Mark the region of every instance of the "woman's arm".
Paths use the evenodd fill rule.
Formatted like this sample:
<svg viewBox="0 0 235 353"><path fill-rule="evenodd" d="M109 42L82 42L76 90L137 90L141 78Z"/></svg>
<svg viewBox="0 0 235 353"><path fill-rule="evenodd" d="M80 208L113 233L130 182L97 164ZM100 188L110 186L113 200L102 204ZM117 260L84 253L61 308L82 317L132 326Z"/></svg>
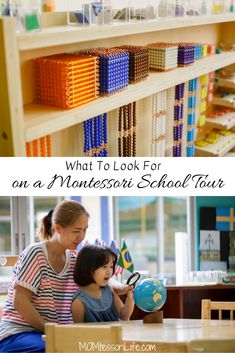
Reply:
<svg viewBox="0 0 235 353"><path fill-rule="evenodd" d="M44 320L35 308L32 303L32 291L23 287L19 285L17 285L14 290L13 299L13 305L14 307L21 316L34 328L39 331L44 332L44 328L45 322Z"/></svg>
<svg viewBox="0 0 235 353"><path fill-rule="evenodd" d="M116 310L120 319L123 320L129 320L133 312L134 308L134 302L133 293L133 289L130 289L127 293L127 297L124 305L118 295L114 291L114 302Z"/></svg>
<svg viewBox="0 0 235 353"><path fill-rule="evenodd" d="M85 311L84 304L79 300L81 299L77 298L73 300L71 307L72 314L74 322L75 323L77 323L84 322L85 316Z"/></svg>

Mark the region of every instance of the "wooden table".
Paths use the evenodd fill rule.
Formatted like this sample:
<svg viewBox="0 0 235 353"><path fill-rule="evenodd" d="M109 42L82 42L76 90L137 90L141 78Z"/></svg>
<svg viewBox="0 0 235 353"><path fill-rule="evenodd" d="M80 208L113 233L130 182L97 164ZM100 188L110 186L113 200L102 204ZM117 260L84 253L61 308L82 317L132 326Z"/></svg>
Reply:
<svg viewBox="0 0 235 353"><path fill-rule="evenodd" d="M71 325L63 325L49 324L46 328L46 338L47 352L80 352L95 351L126 352L130 353L143 352L161 353L212 352L235 352L235 320L212 320L190 319L164 319L162 324L144 324L142 320L126 321L100 323L87 323ZM88 350L83 347L78 350L78 343L86 345L92 349ZM100 345L106 349L99 349ZM115 329L110 326L119 326ZM97 349L90 345L94 344ZM204 350L205 346L210 349ZM203 342L199 340L208 340Z"/></svg>
<svg viewBox="0 0 235 353"><path fill-rule="evenodd" d="M220 340L230 339L234 340L234 352L235 350L235 321L225 320L211 320L189 319L164 319L163 324L143 324L143 322L139 320L135 320L127 322L121 322L117 324L123 327L123 339L128 345L128 346L135 342L139 344L155 344L155 350L150 350L153 352L187 352L189 342L193 340L204 339Z"/></svg>

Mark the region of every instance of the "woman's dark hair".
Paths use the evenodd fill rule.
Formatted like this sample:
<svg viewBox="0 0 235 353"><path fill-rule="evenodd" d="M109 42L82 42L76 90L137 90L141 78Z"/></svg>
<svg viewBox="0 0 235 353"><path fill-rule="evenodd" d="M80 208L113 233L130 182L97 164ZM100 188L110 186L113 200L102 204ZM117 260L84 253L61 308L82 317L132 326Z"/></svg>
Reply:
<svg viewBox="0 0 235 353"><path fill-rule="evenodd" d="M65 228L66 227L73 224L79 216L84 214L90 217L88 213L82 205L76 201L70 200L64 200L56 205L55 210L50 210L46 216L41 220L39 228L37 234L41 240L47 240L52 236L54 231L52 227L56 224L58 224Z"/></svg>
<svg viewBox="0 0 235 353"><path fill-rule="evenodd" d="M94 282L93 275L94 271L101 267L105 265L113 258L113 274L117 261L117 255L109 248L104 246L88 245L83 247L78 254L76 263L74 271L74 280L77 285L82 286L86 286Z"/></svg>

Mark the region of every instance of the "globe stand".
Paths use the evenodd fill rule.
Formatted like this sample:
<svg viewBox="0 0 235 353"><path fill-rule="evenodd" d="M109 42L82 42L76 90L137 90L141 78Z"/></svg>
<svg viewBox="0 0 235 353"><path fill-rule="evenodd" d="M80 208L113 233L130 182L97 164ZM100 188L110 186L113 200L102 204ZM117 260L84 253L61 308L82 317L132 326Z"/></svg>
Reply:
<svg viewBox="0 0 235 353"><path fill-rule="evenodd" d="M161 309L160 311L154 312L145 316L143 319L143 322L146 323L163 323L163 312Z"/></svg>

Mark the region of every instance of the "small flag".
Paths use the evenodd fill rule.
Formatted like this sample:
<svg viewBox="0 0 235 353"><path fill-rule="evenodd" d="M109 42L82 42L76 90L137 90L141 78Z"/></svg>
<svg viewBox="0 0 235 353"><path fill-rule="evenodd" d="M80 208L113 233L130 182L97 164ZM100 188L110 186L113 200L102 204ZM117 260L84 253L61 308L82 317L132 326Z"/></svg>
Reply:
<svg viewBox="0 0 235 353"><path fill-rule="evenodd" d="M112 240L109 247L110 247L110 249L117 255L118 259L120 255L120 251L117 247L117 244L115 240ZM122 275L124 269L118 265L116 263L115 272L114 270L114 275Z"/></svg>
<svg viewBox="0 0 235 353"><path fill-rule="evenodd" d="M112 240L109 247L110 247L111 251L112 250L118 257L120 253L120 251L117 247L117 244L115 240Z"/></svg>
<svg viewBox="0 0 235 353"><path fill-rule="evenodd" d="M130 253L126 245L126 243L123 239L123 242L119 257L117 264L119 266L123 268L124 269L126 269L131 272L134 272L134 264L131 258Z"/></svg>
<svg viewBox="0 0 235 353"><path fill-rule="evenodd" d="M222 231L234 231L235 229L235 208L223 207L221 208L216 208L216 229Z"/></svg>
<svg viewBox="0 0 235 353"><path fill-rule="evenodd" d="M115 276L122 275L122 274L124 270L123 268L118 265L116 265L114 274Z"/></svg>
<svg viewBox="0 0 235 353"><path fill-rule="evenodd" d="M82 242L82 247L85 246L90 245L89 241L86 239L86 240Z"/></svg>
<svg viewBox="0 0 235 353"><path fill-rule="evenodd" d="M105 246L105 244L104 240L96 238L95 242L94 243L95 245L100 246Z"/></svg>

